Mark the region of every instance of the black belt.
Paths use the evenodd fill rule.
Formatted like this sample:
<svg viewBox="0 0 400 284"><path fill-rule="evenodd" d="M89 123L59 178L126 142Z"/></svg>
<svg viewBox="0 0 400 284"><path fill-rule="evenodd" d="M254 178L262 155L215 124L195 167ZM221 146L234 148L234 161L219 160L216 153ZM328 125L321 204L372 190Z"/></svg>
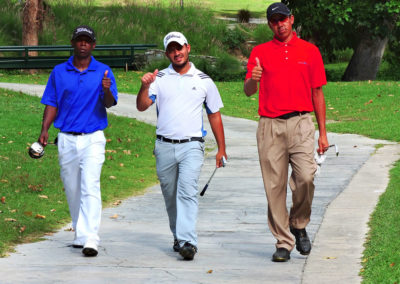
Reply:
<svg viewBox="0 0 400 284"><path fill-rule="evenodd" d="M91 133L86 133L72 132L61 132L63 133L72 135L76 136L87 135L85 134L89 134Z"/></svg>
<svg viewBox="0 0 400 284"><path fill-rule="evenodd" d="M300 112L296 111L297 112L293 112L287 113L283 115L276 117L275 118L283 119L287 119L297 116L303 115L308 113L310 112L304 111Z"/></svg>
<svg viewBox="0 0 400 284"><path fill-rule="evenodd" d="M157 135L157 139L161 141L169 143L176 144L186 143L192 141L197 141L204 142L204 139L201 137L193 137L186 139L171 139L164 137L160 135Z"/></svg>

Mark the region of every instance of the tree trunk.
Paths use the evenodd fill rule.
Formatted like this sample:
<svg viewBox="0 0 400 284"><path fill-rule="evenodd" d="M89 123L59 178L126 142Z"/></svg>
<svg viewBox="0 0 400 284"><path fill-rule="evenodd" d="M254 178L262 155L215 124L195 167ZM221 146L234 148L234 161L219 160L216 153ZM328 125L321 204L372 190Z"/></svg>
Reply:
<svg viewBox="0 0 400 284"><path fill-rule="evenodd" d="M27 0L23 9L23 20L22 43L23 45L34 46L38 45L38 26L39 6L39 0ZM37 52L29 52L29 56L37 56Z"/></svg>
<svg viewBox="0 0 400 284"><path fill-rule="evenodd" d="M356 81L371 80L375 80L388 40L388 37L382 38L363 37L360 41L347 67L342 79L344 81Z"/></svg>

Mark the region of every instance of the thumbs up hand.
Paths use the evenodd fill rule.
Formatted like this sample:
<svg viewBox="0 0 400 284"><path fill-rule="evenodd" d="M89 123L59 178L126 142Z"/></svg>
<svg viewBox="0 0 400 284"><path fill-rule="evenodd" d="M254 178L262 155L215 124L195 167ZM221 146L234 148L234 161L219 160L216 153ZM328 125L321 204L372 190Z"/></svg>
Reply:
<svg viewBox="0 0 400 284"><path fill-rule="evenodd" d="M107 77L109 71L107 70L105 70L104 75L102 80L102 84L103 90L109 90L111 85L111 79Z"/></svg>
<svg viewBox="0 0 400 284"><path fill-rule="evenodd" d="M252 69L252 78L253 80L258 82L259 81L260 81L262 74L263 70L262 68L258 57L255 58L256 62L256 66Z"/></svg>
<svg viewBox="0 0 400 284"><path fill-rule="evenodd" d="M153 73L149 72L144 75L141 79L141 80L143 87L147 88L151 85L150 84L154 82L158 73L158 69L156 69Z"/></svg>

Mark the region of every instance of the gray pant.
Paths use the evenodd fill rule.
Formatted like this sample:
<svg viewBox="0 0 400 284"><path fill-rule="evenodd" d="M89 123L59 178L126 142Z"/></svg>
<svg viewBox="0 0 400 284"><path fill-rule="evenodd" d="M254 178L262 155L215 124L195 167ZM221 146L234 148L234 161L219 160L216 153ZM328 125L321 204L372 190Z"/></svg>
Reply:
<svg viewBox="0 0 400 284"><path fill-rule="evenodd" d="M169 219L170 229L174 236L179 242L181 246L186 242L192 243L190 244L197 246L197 239L196 226L198 210L198 201L197 197L198 187L198 181L204 158L204 143L195 141L179 144L174 144L156 140L154 154L155 152L157 173L161 186Z"/></svg>

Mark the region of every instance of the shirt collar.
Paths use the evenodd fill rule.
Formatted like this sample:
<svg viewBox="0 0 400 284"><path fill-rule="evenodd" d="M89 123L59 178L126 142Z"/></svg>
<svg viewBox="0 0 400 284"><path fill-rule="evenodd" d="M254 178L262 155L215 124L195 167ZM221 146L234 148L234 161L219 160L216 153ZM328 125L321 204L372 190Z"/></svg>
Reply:
<svg viewBox="0 0 400 284"><path fill-rule="evenodd" d="M196 71L195 65L191 62L188 63L191 65L191 66L187 73L181 75L184 76L194 76L195 74L195 69ZM168 68L168 71L170 75L180 75L180 74L176 72L172 66L172 64L170 64Z"/></svg>
<svg viewBox="0 0 400 284"><path fill-rule="evenodd" d="M91 57L91 61L86 71L95 71L98 64L98 62L92 55ZM66 67L67 71L76 70L80 72L73 64L73 60L74 56L72 56L68 59Z"/></svg>
<svg viewBox="0 0 400 284"><path fill-rule="evenodd" d="M294 30L293 32L293 35L290 41L286 43L279 41L274 35L273 41L276 45L280 46L291 45L295 45L298 40L297 34Z"/></svg>

